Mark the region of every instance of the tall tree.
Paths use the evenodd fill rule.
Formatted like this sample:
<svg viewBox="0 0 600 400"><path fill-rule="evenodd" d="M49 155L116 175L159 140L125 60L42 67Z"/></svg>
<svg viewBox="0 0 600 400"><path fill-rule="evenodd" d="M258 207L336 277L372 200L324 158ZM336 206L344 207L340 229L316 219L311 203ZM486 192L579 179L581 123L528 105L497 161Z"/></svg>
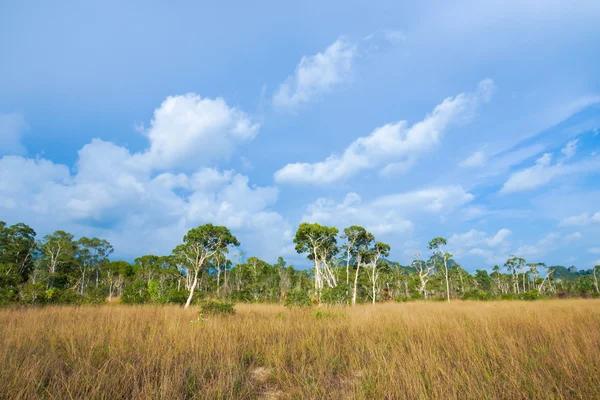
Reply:
<svg viewBox="0 0 600 400"><path fill-rule="evenodd" d="M3 221L0 225L0 263L11 266L10 268L16 268L20 277L23 282L27 280L34 267L34 260L37 247L35 240L36 232L30 227L23 223L18 223L7 227Z"/></svg>
<svg viewBox="0 0 600 400"><path fill-rule="evenodd" d="M77 245L72 234L61 230L58 230L53 233L45 236L39 245L41 253L41 262L45 269L45 271L48 275L47 288L53 287L56 274L62 266L72 263L74 259L77 249Z"/></svg>
<svg viewBox="0 0 600 400"><path fill-rule="evenodd" d="M372 303L375 304L376 302L377 282L379 277L378 270L378 262L382 256L389 256L390 249L390 245L380 242L376 242L372 248L368 252L367 256L369 260L368 265L370 269L371 275L372 297Z"/></svg>
<svg viewBox="0 0 600 400"><path fill-rule="evenodd" d="M435 268L435 262L428 262L420 260L420 250L413 250L413 257L414 259L411 265L415 270L419 279L420 286L418 290L423 298L427 298L426 286L429 280L429 276Z"/></svg>
<svg viewBox="0 0 600 400"><path fill-rule="evenodd" d="M107 241L102 239L82 237L77 242L77 253L76 255L81 273L80 290L80 294L84 296L86 283L86 274L89 272L96 275L96 287L98 287L99 281L100 270L102 263L108 262L108 257L113 251L112 245Z"/></svg>
<svg viewBox="0 0 600 400"><path fill-rule="evenodd" d="M450 302L450 295L449 276L448 261L452 258L451 254L445 251L445 247L447 243L446 239L442 237L438 237L431 240L429 244L428 248L433 252L434 256L441 258L444 267L446 288L446 293L447 301Z"/></svg>
<svg viewBox="0 0 600 400"><path fill-rule="evenodd" d="M346 259L346 285L349 285L349 272L351 260L356 258L357 254L357 250L361 241L365 239L367 233L366 229L360 226L354 225L344 229L344 234L341 236L345 243L341 246L344 250Z"/></svg>
<svg viewBox="0 0 600 400"><path fill-rule="evenodd" d="M307 253L307 258L314 262L315 290L320 302L320 296L325 282L329 288L337 287L337 279L334 273L332 264L335 256L338 250L337 245L337 237L338 229L334 227L323 226L317 223L302 223L297 230L294 240L296 251L300 254Z"/></svg>
<svg viewBox="0 0 600 400"><path fill-rule="evenodd" d="M206 224L189 230L183 239L184 243L178 246L173 250L175 254L184 261L186 270L186 275L193 276L189 290L190 292L184 308L189 308L192 301L195 289L198 283L198 277L202 269L206 267L209 259L219 252L226 252L230 246L240 246L236 237L232 235L228 228L221 226L215 226L211 224Z"/></svg>

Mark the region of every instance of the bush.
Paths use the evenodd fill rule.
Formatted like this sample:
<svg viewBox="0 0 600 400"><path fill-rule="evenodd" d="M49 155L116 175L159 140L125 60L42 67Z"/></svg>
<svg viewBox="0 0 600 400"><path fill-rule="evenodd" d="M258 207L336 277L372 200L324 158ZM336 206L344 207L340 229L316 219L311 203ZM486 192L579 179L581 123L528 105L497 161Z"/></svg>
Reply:
<svg viewBox="0 0 600 400"><path fill-rule="evenodd" d="M481 301L490 300L490 296L486 293L480 290L473 290L464 294L462 298L464 300L477 300Z"/></svg>
<svg viewBox="0 0 600 400"><path fill-rule="evenodd" d="M403 296L398 296L395 300L396 302L401 303L405 302L409 302L417 300L416 298Z"/></svg>
<svg viewBox="0 0 600 400"><path fill-rule="evenodd" d="M212 300L205 300L201 305L201 315L231 315L235 314L234 304L229 302L224 302Z"/></svg>
<svg viewBox="0 0 600 400"><path fill-rule="evenodd" d="M311 301L307 293L303 291L299 290L295 290L288 293L285 300L284 305L287 307L297 306L300 307L306 307L311 305Z"/></svg>
<svg viewBox="0 0 600 400"><path fill-rule="evenodd" d="M546 296L542 295L537 289L533 289L523 294L522 297L523 300L531 301L538 300L546 298Z"/></svg>
<svg viewBox="0 0 600 400"><path fill-rule="evenodd" d="M101 305L106 303L107 299L107 294L104 288L100 287L86 291L82 299L81 300L83 304L96 305Z"/></svg>
<svg viewBox="0 0 600 400"><path fill-rule="evenodd" d="M125 304L142 304L148 302L150 299L150 294L148 290L146 282L137 280L131 283L124 288L121 296L120 301Z"/></svg>
<svg viewBox="0 0 600 400"><path fill-rule="evenodd" d="M19 299L22 304L34 305L35 304L44 304L47 299L46 288L44 284L39 283L35 284L31 283L25 283L21 288L19 295Z"/></svg>
<svg viewBox="0 0 600 400"><path fill-rule="evenodd" d="M351 296L349 295L350 291L350 286L343 284L332 288L323 288L321 295L321 302L325 304L346 305L350 303Z"/></svg>

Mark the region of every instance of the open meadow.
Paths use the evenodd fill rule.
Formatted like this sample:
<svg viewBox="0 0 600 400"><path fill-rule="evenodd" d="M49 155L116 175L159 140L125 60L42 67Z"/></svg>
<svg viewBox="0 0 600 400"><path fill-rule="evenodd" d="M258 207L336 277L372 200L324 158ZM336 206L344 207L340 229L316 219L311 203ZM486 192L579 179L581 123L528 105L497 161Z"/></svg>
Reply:
<svg viewBox="0 0 600 400"><path fill-rule="evenodd" d="M19 308L0 308L0 398L56 398L117 399L121 398L176 399L208 398L277 399L297 398L424 399L537 399L560 398L587 399L600 398L600 300L550 300L534 302L518 301L384 304L334 308L287 308L274 305L238 305L236 315L199 318L196 306L186 310L176 306L126 306Z"/></svg>

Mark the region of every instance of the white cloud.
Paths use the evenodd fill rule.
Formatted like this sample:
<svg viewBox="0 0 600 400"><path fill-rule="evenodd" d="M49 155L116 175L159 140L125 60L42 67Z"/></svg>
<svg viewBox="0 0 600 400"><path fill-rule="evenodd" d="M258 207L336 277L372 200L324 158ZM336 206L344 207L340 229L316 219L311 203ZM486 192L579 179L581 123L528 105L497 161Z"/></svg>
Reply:
<svg viewBox="0 0 600 400"><path fill-rule="evenodd" d="M26 153L26 149L21 142L23 132L28 126L22 114L12 113L10 114L0 114L0 155L22 155Z"/></svg>
<svg viewBox="0 0 600 400"><path fill-rule="evenodd" d="M592 223L600 223L600 212L596 212L594 215L588 212L581 213L583 214L568 217L563 219L560 223L563 226L581 226L588 225Z"/></svg>
<svg viewBox="0 0 600 400"><path fill-rule="evenodd" d="M588 253L593 254L600 254L600 247L596 247L588 249Z"/></svg>
<svg viewBox="0 0 600 400"><path fill-rule="evenodd" d="M565 237L565 240L570 241L578 240L584 237L583 236L580 232L575 232L570 234Z"/></svg>
<svg viewBox="0 0 600 400"><path fill-rule="evenodd" d="M486 263L493 264L497 264L502 262L506 259L509 243L508 238L512 233L509 229L503 228L491 236L484 232L473 229L463 234L453 234L448 240L448 249L458 258L471 255L483 258Z"/></svg>
<svg viewBox="0 0 600 400"><path fill-rule="evenodd" d="M361 225L376 234L403 233L412 230L413 226L412 221L408 220L408 216L414 216L419 213L436 214L446 215L466 203L470 202L474 198L471 194L464 191L461 187L450 186L424 189L380 197L370 202L363 202L360 196L355 193L349 193L341 203L322 198L309 205L307 212L303 217L303 221L333 225L342 228L352 225Z"/></svg>
<svg viewBox="0 0 600 400"><path fill-rule="evenodd" d="M459 166L464 167L479 167L485 165L486 159L485 155L483 151L477 151L472 154L468 157L459 163Z"/></svg>
<svg viewBox="0 0 600 400"><path fill-rule="evenodd" d="M600 160L595 158L575 163L567 164L560 162L552 165L552 154L546 153L536 161L534 166L513 173L504 184L500 192L504 194L530 190L546 185L556 178L563 176L592 172L600 169Z"/></svg>
<svg viewBox="0 0 600 400"><path fill-rule="evenodd" d="M28 159L17 156L0 157L0 219L30 223L40 232L48 232L58 228L69 230L78 235L92 235L105 238L115 243L117 256L130 257L150 252L161 254L168 253L181 239L188 229L207 222L228 226L255 255L274 261L282 248L289 243L289 223L280 215L270 209L278 200L278 188L252 186L248 178L233 171L221 171L215 168L201 167L189 172L166 171L156 174L155 168L167 168L190 156L189 149L175 143L179 137L189 147L201 147L198 152L207 156L221 156L230 151L235 141L252 138L254 130L238 112L226 107L225 103L219 100L206 102L195 96L166 100L156 114L148 134L151 146L147 152L133 154L126 148L96 138L80 149L74 170L44 159ZM209 110L226 113L221 115L202 115ZM219 131L228 138L215 138ZM212 139L224 141L212 145ZM214 122L202 123L203 117ZM179 99L185 106L176 111L180 106ZM163 112L170 116L163 118Z"/></svg>
<svg viewBox="0 0 600 400"><path fill-rule="evenodd" d="M528 257L538 257L542 256L555 249L557 246L561 237L559 234L551 232L538 241L535 245L525 245L521 246L516 250L514 254L519 257L527 258Z"/></svg>
<svg viewBox="0 0 600 400"><path fill-rule="evenodd" d="M390 169L394 170L407 168L423 153L434 147L440 142L445 131L451 124L471 119L478 105L489 100L494 90L494 86L491 80L487 79L480 82L477 91L473 93L462 93L453 98L447 98L421 121L410 126L404 121L388 124L375 129L369 136L359 138L352 143L341 156L331 155L323 161L314 163L300 163L288 164L275 173L276 182L314 184L324 184L347 179L363 170L384 165L382 173L389 173Z"/></svg>
<svg viewBox="0 0 600 400"><path fill-rule="evenodd" d="M488 247L496 247L505 243L507 239L512 233L509 229L504 228L499 230L496 234L489 236L484 232L473 229L463 234L453 234L448 241L450 247L462 248L467 247L474 247L480 245L485 245Z"/></svg>
<svg viewBox="0 0 600 400"><path fill-rule="evenodd" d="M567 158L569 158L573 157L576 153L577 149L578 139L574 139L574 140L569 141L565 147L561 149L561 153Z"/></svg>
<svg viewBox="0 0 600 400"><path fill-rule="evenodd" d="M231 107L221 98L212 99L202 98L196 94L192 93L180 96L170 96L156 109L149 128L144 132L150 142L150 147L146 152L137 154L133 162L157 169L165 169L184 166L199 166L206 165L217 159L228 157L233 151L236 145L253 139L258 134L259 125L251 121L247 114L235 108Z"/></svg>
<svg viewBox="0 0 600 400"><path fill-rule="evenodd" d="M460 186L442 186L423 189L380 197L373 202L374 206L395 208L407 210L423 210L428 212L441 213L448 213L467 203L471 202L475 198L472 194L467 192Z"/></svg>
<svg viewBox="0 0 600 400"><path fill-rule="evenodd" d="M315 100L321 95L329 92L336 86L350 79L352 72L352 64L356 54L356 47L349 44L344 40L340 38L328 47L324 52L309 56L303 56L299 63L293 76L288 77L286 81L280 85L273 97L273 103L276 108L285 109L295 109Z"/></svg>

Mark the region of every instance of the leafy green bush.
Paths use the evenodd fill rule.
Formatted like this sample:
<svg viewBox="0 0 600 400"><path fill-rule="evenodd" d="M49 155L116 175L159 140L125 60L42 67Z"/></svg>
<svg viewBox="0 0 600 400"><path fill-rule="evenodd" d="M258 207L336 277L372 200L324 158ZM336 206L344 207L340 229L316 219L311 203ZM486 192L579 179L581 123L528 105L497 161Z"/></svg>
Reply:
<svg viewBox="0 0 600 400"><path fill-rule="evenodd" d="M349 295L351 291L349 286L344 284L331 288L323 288L321 295L321 302L325 304L345 305L349 304L351 299L350 295Z"/></svg>
<svg viewBox="0 0 600 400"><path fill-rule="evenodd" d="M124 288L121 296L120 301L125 304L142 304L148 302L150 299L150 294L146 282L138 280L131 283Z"/></svg>
<svg viewBox="0 0 600 400"><path fill-rule="evenodd" d="M531 301L543 299L547 298L547 297L541 294L537 289L533 289L533 290L528 291L522 295L522 299L525 300Z"/></svg>
<svg viewBox="0 0 600 400"><path fill-rule="evenodd" d="M307 293L303 291L299 290L295 290L288 293L285 300L284 305L287 307L291 307L295 306L302 307L306 307L311 305L311 301Z"/></svg>
<svg viewBox="0 0 600 400"><path fill-rule="evenodd" d="M234 304L229 302L224 302L212 300L205 300L201 305L201 315L231 315L235 314Z"/></svg>
<svg viewBox="0 0 600 400"><path fill-rule="evenodd" d="M23 304L31 305L38 304L43 304L47 301L46 289L45 285L40 283L35 284L31 283L25 283L21 288L19 292L19 301Z"/></svg>
<svg viewBox="0 0 600 400"><path fill-rule="evenodd" d="M473 290L464 294L462 298L464 300L479 300L481 301L490 300L490 296L485 292L480 290Z"/></svg>
<svg viewBox="0 0 600 400"><path fill-rule="evenodd" d="M416 298L403 296L398 296L395 300L396 302L401 303L405 302L409 302L417 300Z"/></svg>
<svg viewBox="0 0 600 400"><path fill-rule="evenodd" d="M107 294L105 288L99 288L86 291L81 301L84 304L94 305L98 305L105 304L107 300Z"/></svg>

